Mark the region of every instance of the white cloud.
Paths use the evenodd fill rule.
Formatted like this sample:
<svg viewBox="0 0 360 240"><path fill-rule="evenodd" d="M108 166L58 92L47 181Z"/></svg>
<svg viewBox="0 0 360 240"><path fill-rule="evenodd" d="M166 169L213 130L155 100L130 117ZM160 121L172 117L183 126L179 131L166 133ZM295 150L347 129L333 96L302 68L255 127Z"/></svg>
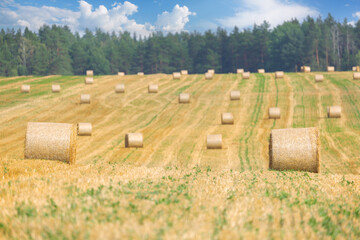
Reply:
<svg viewBox="0 0 360 240"><path fill-rule="evenodd" d="M351 16L356 17L360 20L360 11L359 11L355 13Z"/></svg>
<svg viewBox="0 0 360 240"><path fill-rule="evenodd" d="M299 20L303 19L307 16L318 16L320 13L315 9L285 0L241 0L241 7L237 9L235 15L230 17L223 18L218 20L223 26L231 28L235 26L242 28L251 27L254 23L259 24L263 23L265 20L270 23L272 27L276 26L283 23L285 21L290 20L295 18Z"/></svg>
<svg viewBox="0 0 360 240"><path fill-rule="evenodd" d="M196 15L196 13L190 12L187 6L180 7L177 3L173 9L171 13L166 11L159 15L158 16L156 24L157 28L162 31L169 32L179 32L183 30L187 22L189 22L189 16Z"/></svg>

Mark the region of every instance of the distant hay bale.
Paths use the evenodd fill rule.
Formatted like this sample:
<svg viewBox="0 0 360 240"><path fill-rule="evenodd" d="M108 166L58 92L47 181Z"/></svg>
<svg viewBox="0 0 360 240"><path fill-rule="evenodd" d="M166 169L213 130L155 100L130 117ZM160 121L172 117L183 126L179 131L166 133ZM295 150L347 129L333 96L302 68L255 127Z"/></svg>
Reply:
<svg viewBox="0 0 360 240"><path fill-rule="evenodd" d="M323 82L324 78L325 77L321 74L316 74L315 77L315 82Z"/></svg>
<svg viewBox="0 0 360 240"><path fill-rule="evenodd" d="M214 69L210 69L209 68L208 73L210 73L214 75L215 74L215 70Z"/></svg>
<svg viewBox="0 0 360 240"><path fill-rule="evenodd" d="M360 72L354 72L353 75L353 79L355 80L359 80L360 78Z"/></svg>
<svg viewBox="0 0 360 240"><path fill-rule="evenodd" d="M302 71L305 72L311 72L311 67L309 66L303 66Z"/></svg>
<svg viewBox="0 0 360 240"><path fill-rule="evenodd" d="M234 124L234 118L232 113L222 113L221 116L221 121L223 125L226 124Z"/></svg>
<svg viewBox="0 0 360 240"><path fill-rule="evenodd" d="M158 85L154 84L149 84L148 87L148 93L158 93Z"/></svg>
<svg viewBox="0 0 360 240"><path fill-rule="evenodd" d="M58 123L49 123L43 122L39 123L35 122L29 122L27 125L27 129L25 143L25 149L24 153L25 159L36 159L57 160L66 162L71 164L75 163L76 159L76 126L72 124Z"/></svg>
<svg viewBox="0 0 360 240"><path fill-rule="evenodd" d="M189 103L190 101L190 94L188 93L181 93L179 96L179 103Z"/></svg>
<svg viewBox="0 0 360 240"><path fill-rule="evenodd" d="M275 74L275 78L277 79L284 78L284 72L282 71L276 71Z"/></svg>
<svg viewBox="0 0 360 240"><path fill-rule="evenodd" d="M301 66L300 69L302 73L304 70L304 66Z"/></svg>
<svg viewBox="0 0 360 240"><path fill-rule="evenodd" d="M125 72L118 72L118 76L125 76Z"/></svg>
<svg viewBox="0 0 360 240"><path fill-rule="evenodd" d="M335 67L333 66L328 66L327 68L327 72L334 72L335 71Z"/></svg>
<svg viewBox="0 0 360 240"><path fill-rule="evenodd" d="M181 75L188 75L188 70L181 70Z"/></svg>
<svg viewBox="0 0 360 240"><path fill-rule="evenodd" d="M30 85L25 85L25 84L21 86L21 92L24 93L30 93Z"/></svg>
<svg viewBox="0 0 360 240"><path fill-rule="evenodd" d="M329 106L331 107L327 107L327 114L328 118L341 118L341 114L342 110L341 106Z"/></svg>
<svg viewBox="0 0 360 240"><path fill-rule="evenodd" d="M275 129L271 131L269 149L269 168L276 170L286 170L307 171L317 173L320 171L320 140L318 128L292 128L290 129Z"/></svg>
<svg viewBox="0 0 360 240"><path fill-rule="evenodd" d="M81 94L80 99L80 104L90 104L90 94Z"/></svg>
<svg viewBox="0 0 360 240"><path fill-rule="evenodd" d="M208 72L206 72L205 75L205 79L207 80L211 80L213 78L213 74Z"/></svg>
<svg viewBox="0 0 360 240"><path fill-rule="evenodd" d="M207 149L221 149L222 147L222 135L220 134L215 134L213 135L207 135Z"/></svg>
<svg viewBox="0 0 360 240"><path fill-rule="evenodd" d="M125 136L125 147L128 148L142 148L143 146L143 137L142 133L127 133Z"/></svg>
<svg viewBox="0 0 360 240"><path fill-rule="evenodd" d="M87 70L86 73L87 76L93 76L94 74L93 75L93 70Z"/></svg>
<svg viewBox="0 0 360 240"><path fill-rule="evenodd" d="M355 66L353 66L352 69L352 71L357 71L357 67Z"/></svg>
<svg viewBox="0 0 360 240"><path fill-rule="evenodd" d="M237 74L241 74L244 73L244 69L237 69Z"/></svg>
<svg viewBox="0 0 360 240"><path fill-rule="evenodd" d="M123 84L117 84L115 87L115 93L124 93L125 91L125 85Z"/></svg>
<svg viewBox="0 0 360 240"><path fill-rule="evenodd" d="M142 72L138 72L137 75L139 76L143 76L145 74Z"/></svg>
<svg viewBox="0 0 360 240"><path fill-rule="evenodd" d="M94 82L93 77L86 77L85 80L85 84L93 84Z"/></svg>
<svg viewBox="0 0 360 240"><path fill-rule="evenodd" d="M77 132L78 136L91 136L92 134L92 124L90 123L78 123L77 126Z"/></svg>
<svg viewBox="0 0 360 240"><path fill-rule="evenodd" d="M54 93L58 93L62 90L61 89L60 85L52 85L52 92Z"/></svg>
<svg viewBox="0 0 360 240"><path fill-rule="evenodd" d="M250 72L243 72L242 75L242 79L249 79L250 77Z"/></svg>
<svg viewBox="0 0 360 240"><path fill-rule="evenodd" d="M265 73L265 69L258 69L258 73L264 74Z"/></svg>
<svg viewBox="0 0 360 240"><path fill-rule="evenodd" d="M234 90L230 92L230 100L240 100L240 91L238 90Z"/></svg>
<svg viewBox="0 0 360 240"><path fill-rule="evenodd" d="M271 107L273 108L269 108L268 115L269 113L269 119L280 119L281 113L281 112L280 108L276 107Z"/></svg>
<svg viewBox="0 0 360 240"><path fill-rule="evenodd" d="M173 76L174 81L176 79L177 80L181 79L181 73L179 72L175 72L174 71Z"/></svg>

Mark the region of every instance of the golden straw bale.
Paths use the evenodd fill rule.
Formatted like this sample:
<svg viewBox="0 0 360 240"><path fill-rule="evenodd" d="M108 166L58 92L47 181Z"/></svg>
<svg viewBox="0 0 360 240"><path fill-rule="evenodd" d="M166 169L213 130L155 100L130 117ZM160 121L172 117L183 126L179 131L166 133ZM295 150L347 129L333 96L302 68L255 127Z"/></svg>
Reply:
<svg viewBox="0 0 360 240"><path fill-rule="evenodd" d="M269 113L269 119L280 119L281 113L280 108L276 107L271 107L273 108L269 108L268 115Z"/></svg>
<svg viewBox="0 0 360 240"><path fill-rule="evenodd" d="M85 80L85 84L93 84L94 82L93 77L86 77Z"/></svg>
<svg viewBox="0 0 360 240"><path fill-rule="evenodd" d="M215 74L215 70L214 69L210 69L209 68L208 73L210 73L214 75Z"/></svg>
<svg viewBox="0 0 360 240"><path fill-rule="evenodd" d="M179 72L175 72L174 71L173 76L174 81L176 78L176 80L181 79L181 73Z"/></svg>
<svg viewBox="0 0 360 240"><path fill-rule="evenodd" d="M311 67L309 66L303 66L303 72L311 72Z"/></svg>
<svg viewBox="0 0 360 240"><path fill-rule="evenodd" d="M80 99L80 104L90 104L90 94L81 94Z"/></svg>
<svg viewBox="0 0 360 240"><path fill-rule="evenodd" d="M307 171L317 173L320 171L320 140L318 128L291 128L289 129L275 129L271 131L269 149L269 165L270 169L281 170L288 170Z"/></svg>
<svg viewBox="0 0 360 240"><path fill-rule="evenodd" d="M250 77L250 72L243 72L242 75L242 79L249 79Z"/></svg>
<svg viewBox="0 0 360 240"><path fill-rule="evenodd" d="M215 134L213 135L207 135L207 149L221 149L222 147L222 135L220 134Z"/></svg>
<svg viewBox="0 0 360 240"><path fill-rule="evenodd" d="M181 93L179 96L179 103L189 103L190 101L190 94L188 93Z"/></svg>
<svg viewBox="0 0 360 240"><path fill-rule="evenodd" d="M123 84L117 84L115 87L115 93L124 93L125 91L125 85Z"/></svg>
<svg viewBox="0 0 360 240"><path fill-rule="evenodd" d="M276 71L275 74L275 78L277 79L284 78L284 72L282 71Z"/></svg>
<svg viewBox="0 0 360 240"><path fill-rule="evenodd" d="M302 73L304 70L304 66L300 66L302 67L300 69Z"/></svg>
<svg viewBox="0 0 360 240"><path fill-rule="evenodd" d="M265 73L265 69L258 69L258 73L262 73L261 74Z"/></svg>
<svg viewBox="0 0 360 240"><path fill-rule="evenodd" d="M125 72L118 72L118 76L125 76Z"/></svg>
<svg viewBox="0 0 360 240"><path fill-rule="evenodd" d="M158 93L158 85L154 84L149 84L148 87L148 93Z"/></svg>
<svg viewBox="0 0 360 240"><path fill-rule="evenodd" d="M335 71L335 67L333 66L328 66L327 69L328 72L334 72Z"/></svg>
<svg viewBox="0 0 360 240"><path fill-rule="evenodd" d="M125 136L125 147L128 148L142 148L143 146L143 137L142 133L127 133Z"/></svg>
<svg viewBox="0 0 360 240"><path fill-rule="evenodd" d="M222 124L234 124L234 118L232 113L222 113L221 116L221 120Z"/></svg>
<svg viewBox="0 0 360 240"><path fill-rule="evenodd" d="M138 72L137 75L139 76L143 76L145 74L142 72Z"/></svg>
<svg viewBox="0 0 360 240"><path fill-rule="evenodd" d="M323 82L324 78L325 77L321 74L316 74L315 77L315 82Z"/></svg>
<svg viewBox="0 0 360 240"><path fill-rule="evenodd" d="M57 160L66 162L71 164L75 163L76 159L76 126L72 124L58 123L48 123L44 122L40 123L34 122L29 122L27 125L27 129L25 143L25 149L24 153L25 159L38 159Z"/></svg>
<svg viewBox="0 0 360 240"><path fill-rule="evenodd" d="M244 69L237 69L237 74L241 74L244 73Z"/></svg>
<svg viewBox="0 0 360 240"><path fill-rule="evenodd" d="M360 72L354 72L353 75L353 79L355 80L359 80L360 78Z"/></svg>
<svg viewBox="0 0 360 240"><path fill-rule="evenodd" d="M78 123L77 126L77 132L79 136L91 136L92 134L92 124L90 123Z"/></svg>
<svg viewBox="0 0 360 240"><path fill-rule="evenodd" d="M94 74L93 75L93 70L87 70L86 73L87 76L93 76Z"/></svg>
<svg viewBox="0 0 360 240"><path fill-rule="evenodd" d="M54 93L58 93L62 90L61 89L60 85L52 85L52 92Z"/></svg>
<svg viewBox="0 0 360 240"><path fill-rule="evenodd" d="M342 110L341 106L329 106L331 107L327 107L327 114L328 118L341 118L341 114Z"/></svg>
<svg viewBox="0 0 360 240"><path fill-rule="evenodd" d="M205 75L205 79L207 80L211 80L213 78L213 74L208 72L206 72Z"/></svg>
<svg viewBox="0 0 360 240"><path fill-rule="evenodd" d="M355 66L353 66L352 69L352 71L357 71L357 67Z"/></svg>
<svg viewBox="0 0 360 240"><path fill-rule="evenodd" d="M230 100L240 100L240 91L238 90L234 90L230 92Z"/></svg>
<svg viewBox="0 0 360 240"><path fill-rule="evenodd" d="M25 84L21 86L21 92L24 93L29 93L30 91L30 85L25 85Z"/></svg>
<svg viewBox="0 0 360 240"><path fill-rule="evenodd" d="M181 75L188 75L188 70L181 70Z"/></svg>

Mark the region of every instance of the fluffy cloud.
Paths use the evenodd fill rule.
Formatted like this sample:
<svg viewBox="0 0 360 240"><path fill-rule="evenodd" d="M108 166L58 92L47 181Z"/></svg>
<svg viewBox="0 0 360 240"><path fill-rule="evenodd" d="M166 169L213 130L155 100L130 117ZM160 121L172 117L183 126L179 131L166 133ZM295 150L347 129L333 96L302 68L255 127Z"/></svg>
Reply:
<svg viewBox="0 0 360 240"><path fill-rule="evenodd" d="M16 3L12 0L4 0L0 4L0 28L13 27L27 27L35 31L45 24L49 25L53 24L64 25L68 25L71 30L82 32L87 28L91 29L100 28L105 31L109 32L128 31L139 35L146 36L157 30L162 30L168 32L182 31L189 20L189 16L193 15L186 6L181 7L178 5L175 6L172 12L164 12L159 15L155 25L149 23L141 24L129 18L138 11L138 7L133 3L126 1L123 3L114 3L111 8L107 9L103 4L95 8L84 0L79 1L79 11L75 11L47 6L38 7L26 6Z"/></svg>
<svg viewBox="0 0 360 240"><path fill-rule="evenodd" d="M353 17L357 17L360 21L360 11L355 13L354 12Z"/></svg>
<svg viewBox="0 0 360 240"><path fill-rule="evenodd" d="M295 3L292 3L288 1L278 0L241 0L241 8L238 8L234 16L224 18L218 20L223 26L231 28L235 26L242 28L251 27L254 23L259 24L266 20L268 22L273 26L281 24L285 21L290 20L296 18L299 20L303 19L307 16L318 16L319 12L312 8Z"/></svg>

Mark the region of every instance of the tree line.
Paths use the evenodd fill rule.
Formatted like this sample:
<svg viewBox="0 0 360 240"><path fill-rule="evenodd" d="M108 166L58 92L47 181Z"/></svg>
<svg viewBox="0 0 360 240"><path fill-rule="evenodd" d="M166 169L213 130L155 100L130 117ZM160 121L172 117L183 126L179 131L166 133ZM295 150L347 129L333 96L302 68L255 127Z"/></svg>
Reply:
<svg viewBox="0 0 360 240"><path fill-rule="evenodd" d="M301 65L309 65L315 71L324 71L327 66L335 66L337 70L350 70L352 66L360 65L360 19L354 26L348 23L346 18L342 23L338 22L329 14L326 19L308 17L301 23L295 19L273 28L266 22L241 31L236 26L230 33L220 27L214 32L209 30L203 33L195 32L183 32L174 34L158 32L144 38L128 32L114 33L106 33L98 29L94 32L87 30L81 37L79 33L72 33L67 26L44 26L34 33L27 28L23 30L5 29L0 30L0 75L5 76L58 74L63 75L84 75L87 69L92 69L96 75L115 74L121 71L127 74L133 74L141 71L147 74L158 73L171 73L185 68L191 73L204 73L208 69L212 68L221 73L235 72L238 67L253 72L262 67L268 71L299 71Z"/></svg>

